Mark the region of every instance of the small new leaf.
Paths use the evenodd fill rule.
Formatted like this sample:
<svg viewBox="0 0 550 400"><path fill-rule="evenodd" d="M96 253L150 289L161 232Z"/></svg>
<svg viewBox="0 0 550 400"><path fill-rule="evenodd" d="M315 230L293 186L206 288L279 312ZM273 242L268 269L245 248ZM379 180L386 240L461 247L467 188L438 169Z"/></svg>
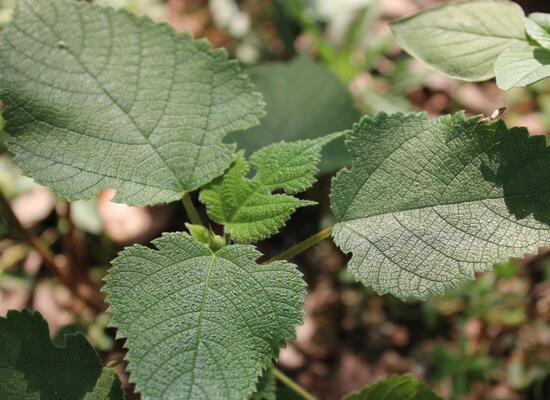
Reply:
<svg viewBox="0 0 550 400"><path fill-rule="evenodd" d="M493 66L496 59L503 51L520 43L526 43L523 11L519 5L507 0L476 0L446 4L424 11L407 18L392 23L391 28L399 44L410 54L426 63L435 70L457 79L469 81L479 81L492 78L494 74Z"/></svg>
<svg viewBox="0 0 550 400"><path fill-rule="evenodd" d="M28 310L18 311L10 310L5 318L0 318L0 399L37 400L56 400L60 399L81 400L122 400L124 396L116 371L110 368L102 368L98 355L82 334L66 335L64 346L58 348L50 338L47 323L38 312L32 313Z"/></svg>
<svg viewBox="0 0 550 400"><path fill-rule="evenodd" d="M251 162L257 172L252 179L245 178L249 171L249 165L240 154L225 175L214 181L201 192L200 200L207 205L207 212L211 219L224 225L226 232L230 233L233 239L239 242L250 242L260 240L270 236L278 231L297 208L315 204L314 202L298 199L290 195L306 190L315 182L315 175L318 171L317 166L321 156L321 150L324 145L344 134L336 133L321 138L288 143L282 142L268 146L254 153L251 157ZM276 189L283 189L288 194L271 194Z"/></svg>
<svg viewBox="0 0 550 400"><path fill-rule="evenodd" d="M430 388L410 375L406 375L396 376L384 379L367 386L361 390L345 396L342 400L394 400L398 399L415 400L442 400L441 397L437 396Z"/></svg>
<svg viewBox="0 0 550 400"><path fill-rule="evenodd" d="M157 249L136 245L121 251L107 275L105 289L113 318L111 323L117 327L119 336L127 338L130 378L143 400L186 399L244 399L253 393L260 375L278 353L280 347L295 336L295 326L301 322L304 296L304 283L295 266L286 262L278 262L260 266L254 261L262 255L250 245L228 245L214 253L208 247L185 233L169 233L152 242Z"/></svg>
<svg viewBox="0 0 550 400"><path fill-rule="evenodd" d="M269 369L264 370L262 376L260 377L256 387L256 391L250 398L250 400L276 400L276 388L277 390L276 380L271 367L267 368Z"/></svg>
<svg viewBox="0 0 550 400"><path fill-rule="evenodd" d="M364 117L347 136L347 146L352 155L353 168L339 172L333 183L331 197L332 208L338 221L334 228L334 239L343 251L354 253L348 268L355 277L381 294L390 293L402 299L419 298L441 293L447 288L455 286L462 280L473 278L475 271L486 271L494 263L535 251L550 242L550 174L550 150L542 136L529 137L525 128L507 129L503 121L477 126L477 118L465 119L461 112L429 121L425 114L380 114L373 117Z"/></svg>
<svg viewBox="0 0 550 400"><path fill-rule="evenodd" d="M23 172L67 199L84 199L93 197L99 190L109 187L116 189L116 201L136 205L145 205L179 200L184 192L195 190L223 173L233 161L235 146L221 143L226 133L255 126L263 112L263 102L235 61L229 61L225 51L212 49L207 42L193 39L187 34L178 34L165 24L157 24L129 13L70 0L20 0L12 20L0 36L0 98L5 104L6 132L12 136L9 146Z"/></svg>
<svg viewBox="0 0 550 400"><path fill-rule="evenodd" d="M286 63L270 63L248 68L246 72L257 89L263 96L266 103L266 116L262 119L260 124L244 132L236 132L228 135L228 140L237 142L239 148L245 149L248 156L261 148L280 141L293 142L298 140L315 139L331 133L347 129L359 119L360 115L354 104L354 100L348 88L325 64L313 61L309 56L301 55ZM322 173L334 172L349 164L350 160L342 139L338 139L324 147L319 167Z"/></svg>

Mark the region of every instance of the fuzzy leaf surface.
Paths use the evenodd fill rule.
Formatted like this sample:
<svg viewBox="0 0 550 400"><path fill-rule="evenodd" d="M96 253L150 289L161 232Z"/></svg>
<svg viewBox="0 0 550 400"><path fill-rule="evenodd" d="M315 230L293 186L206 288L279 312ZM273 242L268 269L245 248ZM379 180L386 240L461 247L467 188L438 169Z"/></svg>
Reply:
<svg viewBox="0 0 550 400"><path fill-rule="evenodd" d="M323 146L342 135L342 133L336 133L321 138L287 143L283 142L270 145L254 153L251 157L251 162L257 172L252 179L248 179L249 166L241 153L225 175L214 181L201 192L200 200L207 205L207 212L211 219L225 226L225 230L238 242L250 242L260 240L270 236L278 231L297 208L315 204L314 202L300 199L290 195L307 190L315 181L315 177ZM271 194L276 189L283 189L288 194Z"/></svg>
<svg viewBox="0 0 550 400"><path fill-rule="evenodd" d="M507 48L526 42L523 11L519 5L507 0L476 0L447 4L427 10L393 23L391 28L399 44L412 56L423 61L435 70L454 78L469 81L481 81L494 77L493 65L499 54Z"/></svg>
<svg viewBox="0 0 550 400"><path fill-rule="evenodd" d="M5 399L32 400L122 400L124 396L116 370L109 368L102 368L98 355L82 334L66 335L64 346L57 347L50 338L47 323L38 312L32 313L28 310L18 311L10 310L5 318L0 318L0 389L0 398Z"/></svg>
<svg viewBox="0 0 550 400"><path fill-rule="evenodd" d="M498 57L495 63L495 69L497 85L503 90L507 90L513 87L521 87L529 85L550 76L550 50L540 47L528 45L514 47L506 50Z"/></svg>
<svg viewBox="0 0 550 400"><path fill-rule="evenodd" d="M441 293L447 288L456 286L461 280L473 278L474 272L488 270L493 263L505 261L509 257L519 257L550 243L550 175L544 172L550 170L550 150L542 136L529 137L525 128L507 129L502 121L477 127L478 118L464 119L462 112L429 121L425 114L381 114L371 118L363 118L350 132L346 142L353 159L352 170L342 170L332 183L331 206L338 221L334 228L334 239L343 251L354 253L348 268L355 277L381 294L389 293L402 299L420 298Z"/></svg>
<svg viewBox="0 0 550 400"><path fill-rule="evenodd" d="M367 386L359 391L355 392L344 397L343 400L392 400L396 399L407 400L442 400L442 398L436 395L429 387L410 375L402 375L384 379Z"/></svg>
<svg viewBox="0 0 550 400"><path fill-rule="evenodd" d="M243 133L233 133L228 135L229 140L237 142L240 148L245 149L247 156L268 145L282 141L290 142L307 139L315 139L331 133L347 129L359 119L360 115L354 104L354 100L346 85L325 66L312 60L306 56L299 56L287 63L271 63L250 68L245 71L265 99L267 115L261 120L260 125L252 128ZM338 139L328 145L323 149L320 167L321 173L333 172L349 164L350 160L342 139Z"/></svg>
<svg viewBox="0 0 550 400"><path fill-rule="evenodd" d="M226 52L212 49L205 41L193 40L188 34L177 34L169 27L125 12L69 0L20 0L12 21L0 35L0 98L5 104L6 131L12 136L10 147L24 172L56 193L69 199L91 199L101 188L116 188L116 201L136 205L145 205L177 200L186 192L194 190L223 173L233 160L235 146L221 143L227 132L245 129L258 123L258 117L262 115L263 102L235 61L228 61Z"/></svg>
<svg viewBox="0 0 550 400"><path fill-rule="evenodd" d="M119 253L107 275L105 289L113 318L111 323L118 328L119 336L127 338L130 379L144 400L185 399L242 399L252 394L259 376L278 353L279 348L295 336L295 326L301 322L304 296L304 283L295 266L284 261L260 266L255 261L261 255L253 246L237 245L226 246L214 253L204 244L200 243L185 233L169 233L152 242L156 249L135 245Z"/></svg>

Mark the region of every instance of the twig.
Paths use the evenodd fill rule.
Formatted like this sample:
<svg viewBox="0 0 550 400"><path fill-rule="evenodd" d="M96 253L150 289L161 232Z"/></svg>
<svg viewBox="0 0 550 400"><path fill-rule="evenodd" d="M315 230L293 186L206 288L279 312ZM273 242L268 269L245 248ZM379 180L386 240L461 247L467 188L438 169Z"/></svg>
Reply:
<svg viewBox="0 0 550 400"><path fill-rule="evenodd" d="M70 278L57 263L54 255L48 247L39 239L23 226L13 211L10 203L0 190L0 206L4 211L10 227L18 232L22 239L34 249L40 256L46 266L59 280L63 284L77 297L84 301L89 306L97 310L104 310L105 308L103 301L97 299L90 287L84 287L78 284L73 283Z"/></svg>

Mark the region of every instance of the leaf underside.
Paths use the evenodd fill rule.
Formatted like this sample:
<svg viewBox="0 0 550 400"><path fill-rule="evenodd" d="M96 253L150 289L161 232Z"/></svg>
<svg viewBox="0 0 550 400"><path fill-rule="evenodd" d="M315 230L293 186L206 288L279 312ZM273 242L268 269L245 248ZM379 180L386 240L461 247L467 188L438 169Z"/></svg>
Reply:
<svg viewBox="0 0 550 400"><path fill-rule="evenodd" d="M447 4L424 11L399 21L392 23L391 28L399 44L411 55L423 61L437 71L454 78L469 81L479 81L492 78L494 74L493 66L496 59L501 52L519 43L525 43L524 12L518 4L505 0L477 0Z"/></svg>
<svg viewBox="0 0 550 400"><path fill-rule="evenodd" d="M550 14L540 13L531 13L524 21L527 35L533 40L540 46L550 50Z"/></svg>
<svg viewBox="0 0 550 400"><path fill-rule="evenodd" d="M544 48L526 45L516 46L505 51L499 56L495 63L495 67L496 79L498 87L504 90L510 89L513 87L522 87L527 86L550 76L550 50Z"/></svg>
<svg viewBox="0 0 550 400"><path fill-rule="evenodd" d="M365 118L355 125L346 142L352 155L353 167L338 174L332 185L331 206L339 222L334 226L334 239L343 251L354 253L348 268L355 277L381 294L390 293L402 299L419 298L441 293L447 288L456 286L461 280L471 279L476 271L485 271L495 263L536 250L550 242L550 176L544 172L550 170L550 152L543 137L529 137L525 128L507 129L503 122L477 126L477 118L465 119L462 113L431 120L424 114L382 114Z"/></svg>
<svg viewBox="0 0 550 400"><path fill-rule="evenodd" d="M224 225L225 231L231 234L232 238L239 242L252 242L271 236L281 228L297 208L315 204L314 202L300 199L290 195L306 190L315 182L318 163L321 157L322 147L342 135L342 133L337 133L313 140L306 140L288 143L283 142L274 144L257 151L251 157L251 162L257 172L252 179L248 179L249 166L241 153L226 174L214 181L201 192L200 200L207 205L207 212L212 220ZM288 194L271 194L276 189L283 189Z"/></svg>
<svg viewBox="0 0 550 400"><path fill-rule="evenodd" d="M116 370L109 368L102 368L98 355L82 334L65 336L65 346L56 347L50 339L47 323L39 313L26 310L20 311L8 311L7 318L0 318L0 398L5 399L30 400L122 400L124 396Z"/></svg>
<svg viewBox="0 0 550 400"><path fill-rule="evenodd" d="M228 61L226 51L212 49L206 41L194 40L187 34L177 34L167 25L153 23L150 19L137 17L129 13L69 0L20 0L12 21L0 35L0 97L5 104L6 130L11 137L10 147L23 171L58 194L70 199L90 198L103 188L109 187L117 189L115 200L135 205L144 205L173 201L222 174L232 161L235 146L221 143L227 133L256 125L263 112L263 103L235 61Z"/></svg>
<svg viewBox="0 0 550 400"><path fill-rule="evenodd" d="M427 386L410 375L402 375L384 379L367 386L361 390L346 396L341 400L393 400L397 399L404 400L443 400L438 396Z"/></svg>
<svg viewBox="0 0 550 400"><path fill-rule="evenodd" d="M254 391L258 377L278 353L278 349L294 336L295 325L301 322L304 291L304 283L295 266L286 262L278 262L263 266L255 263L261 254L251 246L239 245L227 246L214 253L185 233L171 233L153 241L156 250L137 245L126 249L119 254L108 273L104 288L113 318L111 323L117 327L119 336L127 338L130 378L143 399L244 399Z"/></svg>

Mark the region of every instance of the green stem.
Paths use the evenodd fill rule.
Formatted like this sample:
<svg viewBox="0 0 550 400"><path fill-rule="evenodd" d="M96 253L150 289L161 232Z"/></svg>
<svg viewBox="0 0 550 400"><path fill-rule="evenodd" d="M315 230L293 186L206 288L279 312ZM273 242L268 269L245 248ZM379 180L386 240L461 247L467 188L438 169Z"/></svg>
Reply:
<svg viewBox="0 0 550 400"><path fill-rule="evenodd" d="M278 255L264 262L264 264L268 264L274 261L281 260L286 260L299 254L318 243L327 238L331 236L333 227L330 227L323 230L299 243L295 245Z"/></svg>
<svg viewBox="0 0 550 400"><path fill-rule="evenodd" d="M202 221L197 210L194 205L188 193L186 192L183 196L182 200L183 202L184 207L190 219L192 224L197 225L203 225Z"/></svg>
<svg viewBox="0 0 550 400"><path fill-rule="evenodd" d="M277 368L273 368L272 371L274 376L282 383L301 397L306 400L315 400L316 398L302 387L290 378Z"/></svg>

